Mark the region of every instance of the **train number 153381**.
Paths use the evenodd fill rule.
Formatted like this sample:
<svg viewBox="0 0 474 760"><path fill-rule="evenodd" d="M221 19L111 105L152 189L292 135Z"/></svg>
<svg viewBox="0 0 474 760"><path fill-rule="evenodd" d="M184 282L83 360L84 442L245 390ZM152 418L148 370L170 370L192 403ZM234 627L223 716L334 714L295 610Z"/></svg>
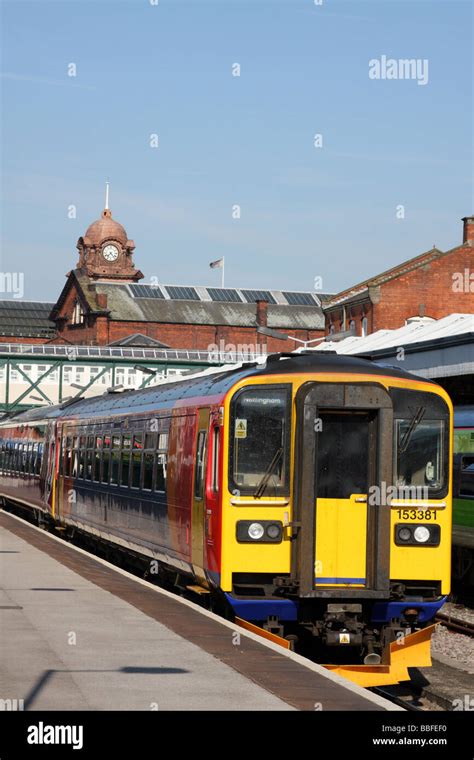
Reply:
<svg viewBox="0 0 474 760"><path fill-rule="evenodd" d="M424 520L428 521L436 519L436 510L428 509L404 509L402 510L397 510L398 518L405 520Z"/></svg>

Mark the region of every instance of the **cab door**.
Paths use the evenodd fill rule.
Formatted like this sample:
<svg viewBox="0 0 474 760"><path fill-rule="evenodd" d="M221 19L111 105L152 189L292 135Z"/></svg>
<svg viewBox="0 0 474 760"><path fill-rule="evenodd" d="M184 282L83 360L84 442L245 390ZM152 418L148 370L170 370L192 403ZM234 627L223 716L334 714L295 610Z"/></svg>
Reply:
<svg viewBox="0 0 474 760"><path fill-rule="evenodd" d="M389 393L378 382L354 382L333 383L309 382L300 387L296 397L295 475L293 508L292 575L302 597L356 598L372 596L382 598L389 596L390 528L390 508L386 500L388 486L392 484L393 408Z"/></svg>
<svg viewBox="0 0 474 760"><path fill-rule="evenodd" d="M375 468L376 412L335 410L320 413L316 445L316 489L315 584L321 586L346 586L365 587L367 582L367 534L368 522L367 506L369 485L374 483Z"/></svg>
<svg viewBox="0 0 474 760"><path fill-rule="evenodd" d="M204 581L205 577L204 569L205 513L205 487L210 415L209 407L198 409L197 414L196 436L195 441L195 454L193 484L192 514L191 527L191 553L193 569L197 577Z"/></svg>

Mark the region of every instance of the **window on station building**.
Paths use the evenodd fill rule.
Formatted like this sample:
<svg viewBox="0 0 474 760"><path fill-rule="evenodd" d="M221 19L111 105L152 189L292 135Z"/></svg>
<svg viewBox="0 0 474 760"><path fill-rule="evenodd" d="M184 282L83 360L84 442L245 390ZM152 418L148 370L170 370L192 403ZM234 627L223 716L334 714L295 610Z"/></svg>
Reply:
<svg viewBox="0 0 474 760"><path fill-rule="evenodd" d="M332 335L335 333L335 324L331 322L329 328L329 334Z"/></svg>
<svg viewBox="0 0 474 760"><path fill-rule="evenodd" d="M84 323L85 317L83 308L79 300L76 300L74 304L71 319L72 325L79 325Z"/></svg>
<svg viewBox="0 0 474 760"><path fill-rule="evenodd" d="M349 322L349 331L353 334L355 335L356 333L356 324L354 319L351 319Z"/></svg>
<svg viewBox="0 0 474 760"><path fill-rule="evenodd" d="M363 337L367 336L368 332L368 317L364 316L361 321L361 333L362 337Z"/></svg>

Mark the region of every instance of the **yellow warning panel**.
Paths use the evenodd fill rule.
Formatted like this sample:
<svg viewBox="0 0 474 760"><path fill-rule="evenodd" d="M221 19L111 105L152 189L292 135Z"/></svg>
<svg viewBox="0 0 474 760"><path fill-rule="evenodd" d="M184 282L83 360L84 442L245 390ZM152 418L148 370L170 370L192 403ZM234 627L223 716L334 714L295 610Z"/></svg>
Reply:
<svg viewBox="0 0 474 760"><path fill-rule="evenodd" d="M379 686L394 685L411 679L407 668L414 667L428 667L432 666L430 646L431 638L437 624L408 635L396 642L390 643L389 663L381 665L368 665L360 664L348 665L328 664L323 667L365 688ZM285 639L243 619L236 617L234 622L242 627L287 649L291 649L291 643Z"/></svg>
<svg viewBox="0 0 474 760"><path fill-rule="evenodd" d="M287 640L258 626L240 618L235 616L235 623L239 625L243 628L277 644L286 649L291 649L291 643Z"/></svg>
<svg viewBox="0 0 474 760"><path fill-rule="evenodd" d="M432 663L430 647L431 637L437 625L432 625L405 637L398 642L392 642L390 646L390 664L382 665L324 665L327 669L363 687L371 687L397 684L410 679L408 668L413 667L430 667Z"/></svg>

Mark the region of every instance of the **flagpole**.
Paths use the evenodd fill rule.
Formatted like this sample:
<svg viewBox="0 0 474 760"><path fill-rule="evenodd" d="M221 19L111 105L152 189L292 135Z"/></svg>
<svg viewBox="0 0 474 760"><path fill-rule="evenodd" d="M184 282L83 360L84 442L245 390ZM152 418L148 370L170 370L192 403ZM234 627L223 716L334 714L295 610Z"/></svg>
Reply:
<svg viewBox="0 0 474 760"><path fill-rule="evenodd" d="M222 257L222 264L221 283L221 287L224 288L224 271L225 257Z"/></svg>

